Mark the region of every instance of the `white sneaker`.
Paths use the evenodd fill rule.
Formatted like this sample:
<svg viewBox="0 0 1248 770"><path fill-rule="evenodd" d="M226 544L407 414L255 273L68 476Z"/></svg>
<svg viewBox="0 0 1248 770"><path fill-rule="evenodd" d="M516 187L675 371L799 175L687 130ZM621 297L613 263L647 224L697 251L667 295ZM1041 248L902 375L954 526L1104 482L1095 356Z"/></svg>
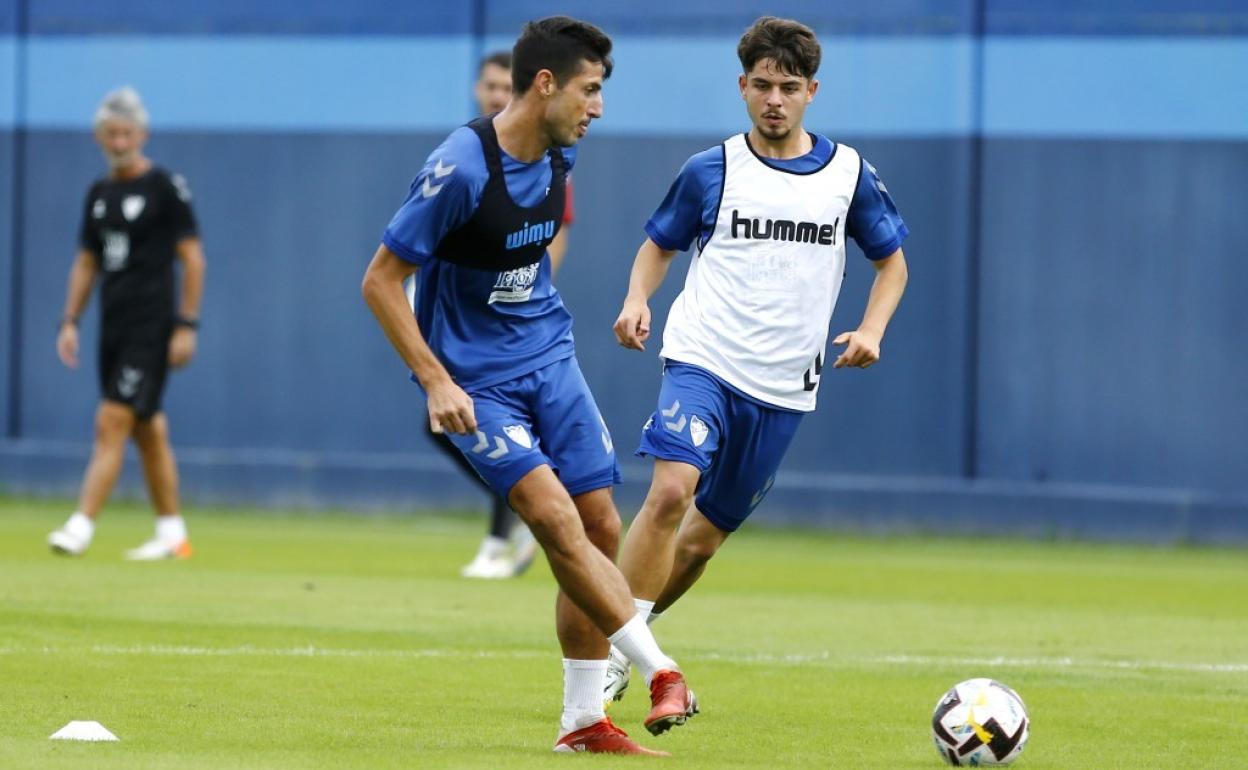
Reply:
<svg viewBox="0 0 1248 770"><path fill-rule="evenodd" d="M74 534L63 527L51 532L48 536L47 541L52 551L56 554L70 556L79 556L86 552L89 545L89 540Z"/></svg>
<svg viewBox="0 0 1248 770"><path fill-rule="evenodd" d="M192 548L188 539L177 542L170 542L157 538L153 538L138 547L125 552L125 559L133 561L155 561L167 559L186 559L192 555Z"/></svg>
<svg viewBox="0 0 1248 770"><path fill-rule="evenodd" d="M629 684L631 665L629 659L613 645L610 648L604 690L604 707L609 705L613 701L621 700Z"/></svg>
<svg viewBox="0 0 1248 770"><path fill-rule="evenodd" d="M476 555L472 561L461 569L461 576L466 578L479 579L505 579L513 576L515 569L515 563L511 556L506 553L507 541L489 536L482 542Z"/></svg>
<svg viewBox="0 0 1248 770"><path fill-rule="evenodd" d="M535 560L538 550L538 545L533 535L525 524L519 523L513 528L510 538L512 553L513 567L511 577L518 577L525 573Z"/></svg>

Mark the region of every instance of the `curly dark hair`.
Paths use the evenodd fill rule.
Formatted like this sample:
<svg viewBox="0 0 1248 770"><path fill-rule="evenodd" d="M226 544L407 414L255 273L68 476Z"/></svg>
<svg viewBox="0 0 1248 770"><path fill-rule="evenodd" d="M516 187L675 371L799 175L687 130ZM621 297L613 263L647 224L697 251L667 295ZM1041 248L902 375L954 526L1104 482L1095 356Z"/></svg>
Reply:
<svg viewBox="0 0 1248 770"><path fill-rule="evenodd" d="M812 29L797 21L769 16L765 16L756 20L741 38L737 50L744 72L748 73L760 59L772 59L780 70L787 74L813 79L821 63L821 47Z"/></svg>

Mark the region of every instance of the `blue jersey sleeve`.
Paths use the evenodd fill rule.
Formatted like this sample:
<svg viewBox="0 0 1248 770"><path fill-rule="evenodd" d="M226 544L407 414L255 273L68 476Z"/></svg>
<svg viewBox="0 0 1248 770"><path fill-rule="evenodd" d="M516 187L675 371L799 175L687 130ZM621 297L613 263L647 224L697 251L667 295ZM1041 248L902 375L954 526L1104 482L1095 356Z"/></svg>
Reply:
<svg viewBox="0 0 1248 770"><path fill-rule="evenodd" d="M852 237L869 259L876 260L882 259L894 253L909 234L909 229L899 214L889 193L874 167L863 158L858 183L847 217L847 234Z"/></svg>
<svg viewBox="0 0 1248 770"><path fill-rule="evenodd" d="M724 165L722 146L717 146L696 154L685 163L661 204L645 225L645 233L663 249L681 251L688 250L696 237L701 244L714 228L723 181Z"/></svg>
<svg viewBox="0 0 1248 770"><path fill-rule="evenodd" d="M382 241L389 249L404 260L423 266L433 255L444 237L470 219L478 203L488 175L479 141L471 129L463 128L455 131L432 153L412 183L407 198L386 227Z"/></svg>

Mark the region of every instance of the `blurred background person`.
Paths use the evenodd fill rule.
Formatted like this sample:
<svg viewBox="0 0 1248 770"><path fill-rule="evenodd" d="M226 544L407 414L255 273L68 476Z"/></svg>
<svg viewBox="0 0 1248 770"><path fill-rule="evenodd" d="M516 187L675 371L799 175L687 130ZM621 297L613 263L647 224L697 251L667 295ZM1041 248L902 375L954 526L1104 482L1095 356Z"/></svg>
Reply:
<svg viewBox="0 0 1248 770"><path fill-rule="evenodd" d="M93 450L80 490L78 508L63 526L49 534L48 542L55 554L82 555L92 542L95 521L121 473L127 439L134 438L157 519L153 538L125 554L131 560L188 558L192 551L184 521L179 511L178 474L162 400L168 369L186 366L195 355L205 264L189 189L183 178L157 166L142 153L148 137L148 114L137 92L126 86L106 94L93 119L94 135L108 165L108 174L91 185L86 197L79 234L79 249L69 275L65 304L56 342L57 355L68 368L79 364L79 322L97 279L102 272L98 370L102 397L96 412ZM175 306L175 260L182 265L180 299Z"/></svg>

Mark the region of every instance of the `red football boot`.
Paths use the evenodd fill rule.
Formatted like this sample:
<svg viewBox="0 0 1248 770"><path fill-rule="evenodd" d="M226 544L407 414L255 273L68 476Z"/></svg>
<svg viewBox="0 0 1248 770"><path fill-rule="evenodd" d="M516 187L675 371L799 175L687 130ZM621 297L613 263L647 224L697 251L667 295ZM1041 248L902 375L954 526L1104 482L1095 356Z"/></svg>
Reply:
<svg viewBox="0 0 1248 770"><path fill-rule="evenodd" d="M657 735L679 725L683 725L688 719L698 712L697 700L687 686L683 676L679 671L665 670L656 673L650 683L652 708L645 720L644 724L651 734Z"/></svg>
<svg viewBox="0 0 1248 770"><path fill-rule="evenodd" d="M555 752L562 754L572 754L582 750L593 754L638 754L650 757L671 757L666 751L656 751L636 744L624 731L612 724L609 717L564 736L555 745Z"/></svg>

